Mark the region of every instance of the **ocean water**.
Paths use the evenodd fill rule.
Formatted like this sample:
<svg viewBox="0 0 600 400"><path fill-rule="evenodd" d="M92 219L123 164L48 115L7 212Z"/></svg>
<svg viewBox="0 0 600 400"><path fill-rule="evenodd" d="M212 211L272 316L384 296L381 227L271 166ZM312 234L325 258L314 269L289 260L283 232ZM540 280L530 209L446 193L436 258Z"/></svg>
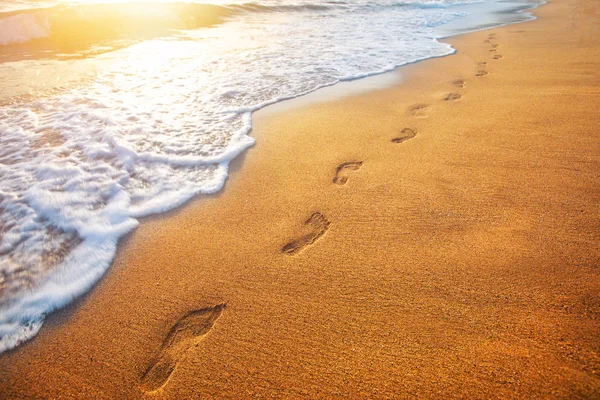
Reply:
<svg viewBox="0 0 600 400"><path fill-rule="evenodd" d="M407 63L451 54L455 50L439 40L445 36L531 19L523 11L535 5L517 0L375 0L298 0L216 1L197 3L168 1L146 2L107 1L102 4L81 0L0 0L0 353L14 347L37 334L47 314L86 292L101 278L111 264L119 238L137 227L139 218L171 209L198 195L221 191L226 180L229 162L253 145L250 114L262 107L344 81L379 74Z"/></svg>

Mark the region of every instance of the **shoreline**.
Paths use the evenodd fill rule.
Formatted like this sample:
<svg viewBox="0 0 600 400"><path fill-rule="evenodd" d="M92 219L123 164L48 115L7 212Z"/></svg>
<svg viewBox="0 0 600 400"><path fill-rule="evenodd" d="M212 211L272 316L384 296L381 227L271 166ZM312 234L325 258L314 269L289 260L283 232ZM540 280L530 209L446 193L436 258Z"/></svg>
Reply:
<svg viewBox="0 0 600 400"><path fill-rule="evenodd" d="M457 50L453 48L455 52L419 60L396 66L392 70L371 73L357 79L345 79L333 84L323 86L297 96L270 103L252 112L253 118L256 113L263 115L275 115L285 111L306 106L312 103L326 103L372 91L390 88L402 83L402 70L411 65L438 58L453 56ZM477 27L455 32L435 39L441 43L446 43L453 38L475 33L534 21L537 17L533 14L535 10L548 2L541 0L537 1L531 0L527 8L512 11L508 14L525 15L528 19L510 21L487 27Z"/></svg>
<svg viewBox="0 0 600 400"><path fill-rule="evenodd" d="M95 270L91 265L87 266L85 275L94 275L94 279L90 280L83 279L81 285L63 284L59 291L56 287L56 280L61 281L60 276L76 276L79 268L73 263L64 266L63 272L54 267L55 272L46 277L47 284L39 286L34 292L12 299L15 308L5 309L3 314L11 316L4 321L4 326L10 326L15 316L32 321L28 327L19 324L19 329L5 336L0 345L0 353L30 339L35 335L43 323L44 318L37 318L38 315L46 315L62 308L72 300L66 300L76 298L89 291L110 267L115 253L113 249L108 256L92 264L103 265ZM422 60L410 61L400 65L390 66L377 71L340 79L337 83L326 83L303 93L265 102L247 109L254 110L247 115L259 110L268 109L266 113L276 113L313 102L326 102L375 89L389 87L398 81L399 73L387 74L402 66L418 62ZM517 6L519 0L508 0L505 6L499 7L494 3L483 11L479 5L458 5L474 13L461 29L456 22L448 24L454 28L446 29L444 24L440 26L433 41L440 44L438 36L442 34L448 37L481 30L487 23L491 24L486 28L503 26L508 24L530 20L535 18L528 12L536 7L541 3L527 3ZM149 209L139 209L131 211L131 225L137 226L144 217L160 213L160 211ZM248 139L244 133L243 140L235 146L230 146L228 153L235 147L238 155L254 143L253 139ZM157 209L175 210L181 205L187 203L189 199L177 200L169 204L161 202ZM32 78L23 75L21 84L15 82L11 85L29 92ZM449 44L442 44L446 51L428 58L444 57L456 51ZM77 248L80 253L94 252L92 248L82 244ZM116 243L121 239L122 234L109 235ZM64 80L78 81L77 74ZM37 84L41 82L46 83L47 79L36 78ZM49 304L48 308L37 308L36 305ZM226 172L223 179L218 186L223 186L227 176ZM61 142L58 138L53 139L57 145ZM88 65L79 75L92 67ZM49 135L43 134L44 140L48 140ZM11 100L16 96L7 93ZM70 66L71 71L80 69ZM61 293L59 299L53 294ZM477 17L482 20L476 24ZM251 131L251 123L247 126ZM237 157L233 155L227 159Z"/></svg>
<svg viewBox="0 0 600 400"><path fill-rule="evenodd" d="M141 226L121 242L111 269L92 291L63 310L49 316L37 338L0 357L0 381L7 396L47 396L144 397L163 380L147 374L154 361L168 356L178 361L159 394L169 398L196 396L321 397L388 397L394 395L433 397L438 393L454 393L455 397L484 396L495 389L499 397L546 396L591 396L600 389L597 349L599 303L597 206L598 114L594 54L600 53L593 19L576 13L578 4L599 14L592 1L555 1L532 10L538 20L443 39L458 50L453 56L427 60L399 68L406 79L392 87L277 112L265 108L253 115L255 146L231 163L227 187L217 194L194 199L176 210L144 219ZM172 326L194 310L211 317L209 330L176 347L160 348ZM146 375L157 384L143 384Z"/></svg>

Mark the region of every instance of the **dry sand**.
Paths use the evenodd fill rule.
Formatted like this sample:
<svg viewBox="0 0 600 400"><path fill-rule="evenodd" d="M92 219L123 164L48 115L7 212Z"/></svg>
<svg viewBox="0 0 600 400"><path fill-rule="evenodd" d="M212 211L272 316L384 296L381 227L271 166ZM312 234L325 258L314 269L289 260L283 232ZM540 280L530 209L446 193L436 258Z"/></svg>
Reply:
<svg viewBox="0 0 600 400"><path fill-rule="evenodd" d="M401 68L403 84L334 101L309 104L282 112L266 110L255 115L256 146L235 164L224 192L201 198L174 212L148 220L124 241L107 276L83 299L50 317L36 339L0 357L0 397L91 398L448 398L600 398L600 205L600 4L594 0L556 0L534 11L541 19L450 39L458 54Z"/></svg>

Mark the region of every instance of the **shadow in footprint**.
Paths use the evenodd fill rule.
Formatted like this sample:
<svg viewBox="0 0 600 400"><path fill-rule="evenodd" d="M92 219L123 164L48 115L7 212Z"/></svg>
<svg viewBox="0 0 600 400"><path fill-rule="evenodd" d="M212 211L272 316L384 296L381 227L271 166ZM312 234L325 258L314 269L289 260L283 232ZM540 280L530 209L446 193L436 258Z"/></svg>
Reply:
<svg viewBox="0 0 600 400"><path fill-rule="evenodd" d="M335 177L333 179L333 183L340 185L346 184L348 180L348 173L351 171L355 171L360 169L362 165L362 160L357 162L348 162L340 164L337 168Z"/></svg>
<svg viewBox="0 0 600 400"><path fill-rule="evenodd" d="M496 55L492 58L497 59L501 59L502 57L502 55Z"/></svg>
<svg viewBox="0 0 600 400"><path fill-rule="evenodd" d="M429 105L424 103L420 103L418 104L414 104L408 107L408 113L414 117L420 118L424 118L427 117L426 109L427 109Z"/></svg>
<svg viewBox="0 0 600 400"><path fill-rule="evenodd" d="M458 93L450 93L443 99L446 101L454 101L458 100L462 98L462 95Z"/></svg>
<svg viewBox="0 0 600 400"><path fill-rule="evenodd" d="M192 311L181 318L174 324L163 343L159 354L153 361L142 377L141 381L143 389L148 392L153 392L165 386L177 365L182 359L186 351L192 346L197 344L212 328L217 320L221 315L226 304L219 304L215 306Z"/></svg>
<svg viewBox="0 0 600 400"><path fill-rule="evenodd" d="M316 212L308 219L303 223L310 228L310 232L286 244L281 250L282 253L289 255L294 255L296 254L306 247L312 244L322 236L323 236L329 227L330 223L320 212Z"/></svg>
<svg viewBox="0 0 600 400"><path fill-rule="evenodd" d="M465 81L461 79L457 79L457 80L452 81L452 85L453 85L460 88L464 88L465 86Z"/></svg>
<svg viewBox="0 0 600 400"><path fill-rule="evenodd" d="M401 143L407 140L411 139L415 137L417 132L413 129L409 128L405 128L401 130L401 136L395 138L391 140L394 143Z"/></svg>
<svg viewBox="0 0 600 400"><path fill-rule="evenodd" d="M478 72L477 70L476 76L480 77L483 76L487 75L488 73L488 72L483 70L479 70Z"/></svg>

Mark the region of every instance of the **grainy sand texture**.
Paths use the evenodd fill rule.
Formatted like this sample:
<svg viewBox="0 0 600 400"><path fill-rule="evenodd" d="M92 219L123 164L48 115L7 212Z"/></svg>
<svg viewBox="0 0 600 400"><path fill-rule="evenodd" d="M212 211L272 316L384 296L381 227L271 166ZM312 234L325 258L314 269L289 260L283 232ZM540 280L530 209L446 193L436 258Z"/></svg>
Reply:
<svg viewBox="0 0 600 400"><path fill-rule="evenodd" d="M110 272L87 296L49 317L36 339L0 356L0 393L2 398L204 398L600 398L600 3L594 0L555 0L535 10L538 20L448 39L458 54L399 68L403 80L395 86L335 100L306 104L279 112L267 109L254 115L256 146L233 164L229 182L219 195L200 198L171 213L144 221L122 244Z"/></svg>

